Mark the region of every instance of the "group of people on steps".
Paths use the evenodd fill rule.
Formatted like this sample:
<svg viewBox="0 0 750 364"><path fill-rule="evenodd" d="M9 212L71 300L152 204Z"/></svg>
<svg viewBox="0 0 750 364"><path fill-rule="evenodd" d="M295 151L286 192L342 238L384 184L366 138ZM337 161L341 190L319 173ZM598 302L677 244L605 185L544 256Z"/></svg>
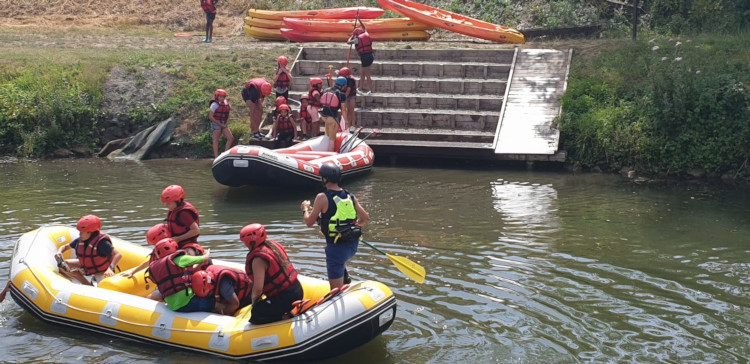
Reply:
<svg viewBox="0 0 750 364"><path fill-rule="evenodd" d="M142 270L146 270L144 276L156 284L156 288L147 298L164 302L171 310L182 312L202 311L233 315L241 308L252 304L250 322L254 324L268 323L291 317L294 302L303 299L304 293L297 273L282 243L269 239L265 227L258 223L248 224L239 231L239 238L247 248L244 270L213 264L208 249L204 249L198 242L200 231L200 216L196 208L187 200L183 187L171 184L162 191L160 199L167 209L166 221L155 225L146 232L146 242L154 248L141 265L118 274L128 278ZM339 288L352 281L345 265L356 253L359 245L362 226L370 222L370 216L355 196L341 187L341 168L334 164L323 164L319 171L324 191L316 195L313 204L308 200L302 201L300 206L305 224L310 228L317 222L325 239L326 268L330 289ZM94 215L87 215L80 218L76 226L80 236L70 243L61 246L55 254L60 273L85 285L90 285L116 274L122 255L113 244L111 238L101 231L101 219ZM75 251L75 258L62 258L70 250Z"/></svg>
<svg viewBox="0 0 750 364"><path fill-rule="evenodd" d="M336 133L346 128L356 126L356 97L358 93L370 94L374 91L370 68L374 60L374 52L371 38L362 20L357 17L355 27L347 42L355 48L361 60L361 72L360 89L349 67L343 67L336 71L336 76L330 73L322 77L310 77L310 88L306 95L302 95L296 118L289 104L289 92L293 77L288 65L289 59L285 56L278 57L273 78L270 83L264 76L251 79L242 88L241 95L249 109L251 140L264 140L264 135L260 132L263 116L264 99L274 91L276 96L275 107L272 113L273 124L271 128L271 136L274 141L274 148L282 148L291 145L295 139L305 140L319 135L322 119L325 135L329 136L328 151L335 151ZM219 154L219 143L222 136L226 139L224 150L228 150L234 144L234 138L228 126L229 115L231 108L225 89L215 89L214 97L209 103L209 117L212 134L212 146L215 159ZM206 32L208 40L212 31L212 21L207 21ZM323 86L323 78L327 78L327 88ZM207 20L210 13L206 10ZM213 0L201 0L208 3ZM346 123L340 123L341 118ZM215 5L215 0L211 4Z"/></svg>

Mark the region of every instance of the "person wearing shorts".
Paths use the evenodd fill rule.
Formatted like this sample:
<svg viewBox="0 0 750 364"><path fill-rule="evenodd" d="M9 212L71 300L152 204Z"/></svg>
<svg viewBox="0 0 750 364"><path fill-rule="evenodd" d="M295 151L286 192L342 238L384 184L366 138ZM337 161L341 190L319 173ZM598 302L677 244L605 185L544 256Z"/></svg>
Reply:
<svg viewBox="0 0 750 364"><path fill-rule="evenodd" d="M346 263L356 254L360 240L358 236L344 236L338 232L340 227L356 227L360 229L370 221L369 213L363 208L356 197L339 186L341 179L341 168L335 164L325 164L320 167L319 175L326 191L317 195L312 206L309 200L305 200L300 204L303 214L303 220L308 227L312 227L320 217L319 224L326 241L326 263L330 289L339 288L352 281L346 269Z"/></svg>
<svg viewBox="0 0 750 364"><path fill-rule="evenodd" d="M210 43L212 42L213 24L216 14L217 9L216 4L217 0L201 0L201 6L204 11L206 15L206 24L205 28L206 36L203 40L203 42Z"/></svg>
<svg viewBox="0 0 750 364"><path fill-rule="evenodd" d="M371 76L370 66L374 63L374 51L371 38L363 22L359 18L360 27L355 28L347 43L350 44L354 44L361 61L361 90L367 94L374 92L373 82Z"/></svg>

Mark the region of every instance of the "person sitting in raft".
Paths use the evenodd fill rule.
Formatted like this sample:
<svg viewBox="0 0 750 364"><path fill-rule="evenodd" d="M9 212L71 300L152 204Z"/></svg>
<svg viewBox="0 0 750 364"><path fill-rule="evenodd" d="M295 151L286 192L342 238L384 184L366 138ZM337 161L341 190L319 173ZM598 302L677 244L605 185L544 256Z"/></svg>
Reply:
<svg viewBox="0 0 750 364"><path fill-rule="evenodd" d="M148 245L154 245L161 240L167 238L171 237L166 225L162 223L158 223L149 229L146 235L146 240ZM130 278L136 273L148 267L155 259L154 254L149 254L149 258L133 269L125 272L120 273L120 275L126 278Z"/></svg>
<svg viewBox="0 0 750 364"><path fill-rule="evenodd" d="M200 233L199 222L199 213L191 203L185 200L185 193L183 188L178 185L170 185L164 189L161 195L161 202L168 208L166 223L168 229L171 237L178 243L180 249L184 249L189 255L202 255L206 251L198 244L197 239Z"/></svg>
<svg viewBox="0 0 750 364"><path fill-rule="evenodd" d="M290 107L286 104L283 104L277 107L279 114L274 119L272 130L272 136L274 140L274 149L289 147L293 144L293 140L297 138L297 134L294 117L290 115L291 111Z"/></svg>
<svg viewBox="0 0 750 364"><path fill-rule="evenodd" d="M188 256L185 251L179 249L177 244L171 237L158 242L154 248L155 261L151 263L146 274L148 279L156 283L158 290L151 293L148 298L165 302L171 310L181 312L211 311L215 305L214 296L204 297L197 297L191 287L192 277L194 272L193 265L205 265L210 259L208 249L203 256Z"/></svg>
<svg viewBox="0 0 750 364"><path fill-rule="evenodd" d="M94 280L97 280L97 275L105 278L114 275L115 268L122 257L121 253L113 247L110 237L106 234L100 232L101 226L100 218L94 215L87 215L80 218L75 228L80 232L80 237L67 244L60 247L55 255L61 274L78 281L84 285L93 285L84 275L95 275ZM69 250L75 250L77 258L63 260L63 254Z"/></svg>
<svg viewBox="0 0 750 364"><path fill-rule="evenodd" d="M298 274L291 263L285 250L279 242L268 240L264 226L258 223L253 223L242 228L240 232L240 239L249 249L246 259L245 271L253 282L251 296L253 305L251 315L250 322L254 324L262 324L281 320L289 317L293 302L303 299L302 286L297 278ZM259 301L263 295L267 296L265 300Z"/></svg>
<svg viewBox="0 0 750 364"><path fill-rule="evenodd" d="M192 287L197 297L206 297L213 296L216 302L212 312L227 315L234 315L237 310L251 304L251 291L252 281L248 275L244 272L223 266L215 265L210 265L204 270L200 270L193 273L192 278Z"/></svg>

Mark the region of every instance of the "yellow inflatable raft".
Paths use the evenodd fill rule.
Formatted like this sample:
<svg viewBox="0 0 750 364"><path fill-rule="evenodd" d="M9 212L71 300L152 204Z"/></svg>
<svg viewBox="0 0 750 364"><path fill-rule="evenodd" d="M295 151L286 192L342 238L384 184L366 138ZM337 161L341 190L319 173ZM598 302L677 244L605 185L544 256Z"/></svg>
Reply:
<svg viewBox="0 0 750 364"><path fill-rule="evenodd" d="M19 305L43 321L139 341L175 347L232 359L299 361L318 360L336 356L368 342L387 329L395 319L396 301L391 289L374 281L356 282L346 290L326 300L320 300L329 292L327 281L299 275L305 298L319 303L292 319L262 325L253 325L248 322L250 313L247 307L232 316L204 312L182 313L169 310L165 304L145 298L155 284L144 284L143 271L129 279L118 275L101 281L96 287L74 283L59 274L54 255L59 246L69 243L79 235L77 229L61 226L52 226L37 229L22 235L17 242L11 262L11 296ZM123 269L132 269L146 259L150 249L112 237L114 246L124 255L118 266ZM217 260L213 263L244 269L240 264Z"/></svg>

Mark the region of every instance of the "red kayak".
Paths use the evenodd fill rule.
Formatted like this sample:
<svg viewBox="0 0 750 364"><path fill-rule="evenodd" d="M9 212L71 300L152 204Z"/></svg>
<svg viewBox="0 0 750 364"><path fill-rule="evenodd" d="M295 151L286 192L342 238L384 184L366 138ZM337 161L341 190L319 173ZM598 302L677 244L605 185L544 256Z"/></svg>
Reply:
<svg viewBox="0 0 750 364"><path fill-rule="evenodd" d="M283 22L285 26L282 27L307 32L345 32L352 33L354 26L354 20L346 19L314 19L292 18L284 18ZM369 34L387 31L405 31L428 30L434 30L433 26L417 22L407 18L387 18L383 19L366 19L362 20Z"/></svg>
<svg viewBox="0 0 750 364"><path fill-rule="evenodd" d="M525 36L517 30L504 26L490 23L455 13L423 4L407 0L378 0L381 6L387 9L401 14L413 20L458 33L478 38L501 43L525 43Z"/></svg>
<svg viewBox="0 0 750 364"><path fill-rule="evenodd" d="M300 31L292 29L282 28L280 30L283 37L293 42L297 42L301 43L308 42L346 42L349 38L351 34L346 32L313 32ZM373 41L424 41L429 40L430 34L422 30L415 31L387 31L374 33L370 33L370 36Z"/></svg>

